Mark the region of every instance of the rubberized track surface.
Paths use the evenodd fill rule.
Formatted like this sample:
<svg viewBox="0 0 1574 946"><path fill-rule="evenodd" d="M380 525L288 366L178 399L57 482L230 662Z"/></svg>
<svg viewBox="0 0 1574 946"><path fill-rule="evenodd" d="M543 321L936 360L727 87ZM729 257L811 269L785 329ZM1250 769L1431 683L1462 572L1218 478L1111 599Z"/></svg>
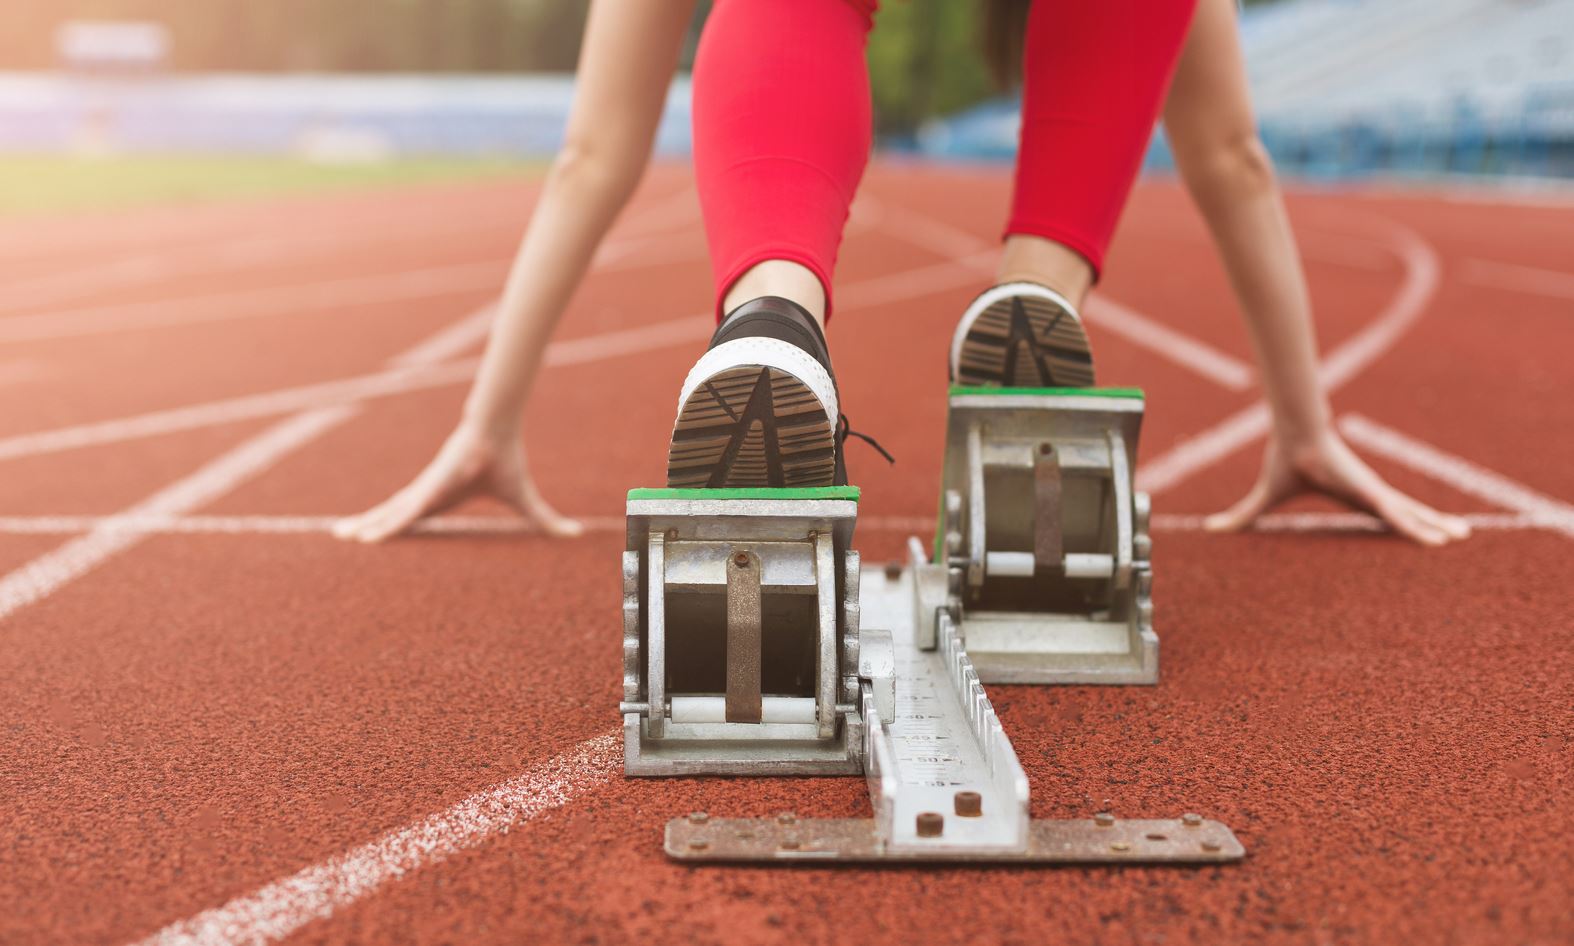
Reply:
<svg viewBox="0 0 1574 946"><path fill-rule="evenodd" d="M1148 389L1143 479L1156 492L1155 591L1164 676L1157 688L990 688L1031 778L1036 817L1205 814L1233 825L1251 853L1243 864L1217 869L922 870L692 869L667 863L658 843L665 819L697 808L728 815L867 813L861 780L622 780L618 745L620 500L628 486L659 484L678 384L707 332L707 269L689 182L672 168L654 173L572 310L528 414L533 465L549 497L595 527L584 539L550 543L468 509L427 535L375 548L344 545L324 534L332 516L363 508L401 484L425 461L455 419L468 369L533 185L495 184L0 227L0 847L0 942L703 942L1566 943L1574 940L1573 666L1567 558L1574 549L1573 210L1436 197L1303 195L1294 199L1344 431L1391 478L1445 509L1478 514L1478 536L1441 552L1419 549L1314 504L1243 537L1198 533L1194 516L1233 501L1256 472L1250 356L1217 264L1183 196L1164 183L1141 189L1118 241L1091 329L1103 382ZM849 414L900 458L890 469L869 451L850 456L865 498L859 541L867 563L897 554L906 531L927 529L940 458L945 350L953 318L980 287L1009 181L997 171L879 166L848 237L832 343Z"/></svg>

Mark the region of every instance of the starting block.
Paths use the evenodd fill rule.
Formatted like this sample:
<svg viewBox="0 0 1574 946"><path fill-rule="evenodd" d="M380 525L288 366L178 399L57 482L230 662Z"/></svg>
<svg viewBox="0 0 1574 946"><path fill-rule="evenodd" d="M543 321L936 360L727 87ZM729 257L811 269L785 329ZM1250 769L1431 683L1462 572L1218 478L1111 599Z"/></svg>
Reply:
<svg viewBox="0 0 1574 946"><path fill-rule="evenodd" d="M862 771L865 718L861 700L865 689L887 701L894 685L889 634L860 635L859 558L852 545L858 498L856 487L810 489L650 489L630 491L627 509L627 543L623 558L624 606L624 719L626 772L630 775L856 774Z"/></svg>
<svg viewBox="0 0 1574 946"><path fill-rule="evenodd" d="M1144 396L1136 389L951 388L941 506L934 560L946 569L947 603L982 682L1057 684L1155 684L1158 676L1158 640L1152 628L1149 499L1134 489L1135 454L1144 410Z"/></svg>
<svg viewBox="0 0 1574 946"><path fill-rule="evenodd" d="M670 858L694 862L944 861L1026 863L1227 862L1246 853L1228 827L1190 813L1171 820L1121 820L1106 812L1080 820L1032 821L1027 777L982 685L987 682L1054 684L1156 684L1159 643L1152 627L1149 504L1132 482L1145 399L1136 389L951 388L940 513L933 550L910 538L907 560L865 577L853 544L859 494L855 488L634 490L629 493L624 571L624 765L629 776L864 774L875 813L870 819L713 819L701 811L668 821L665 843Z"/></svg>

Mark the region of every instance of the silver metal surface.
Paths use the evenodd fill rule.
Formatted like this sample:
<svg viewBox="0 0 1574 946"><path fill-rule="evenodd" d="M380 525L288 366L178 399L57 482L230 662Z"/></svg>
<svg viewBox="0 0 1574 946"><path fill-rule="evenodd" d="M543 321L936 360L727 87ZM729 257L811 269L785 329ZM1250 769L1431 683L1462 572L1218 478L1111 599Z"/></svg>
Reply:
<svg viewBox="0 0 1574 946"><path fill-rule="evenodd" d="M915 571L941 568L918 560L898 577L868 575L864 582L863 607L866 622L891 629L897 682L894 718L883 717L871 696L864 708L869 746L866 768L878 835L893 849L921 848L957 852L1019 849L1025 843L1028 819L1028 781L957 636L949 614L942 611L937 620L938 649L927 651L917 648L912 585ZM920 834L917 818L927 812L951 812L956 792L977 792L982 798L982 817L948 820L937 836Z"/></svg>
<svg viewBox="0 0 1574 946"><path fill-rule="evenodd" d="M817 584L817 634L816 669L819 739L830 739L835 735L836 721L837 686L839 682L839 668L837 660L839 630L836 569L836 558L831 534L817 532L813 537Z"/></svg>
<svg viewBox="0 0 1574 946"><path fill-rule="evenodd" d="M1133 863L1204 864L1234 862L1244 857L1245 849L1227 826L1211 820L1111 820L1107 825L1091 819L1032 821L1023 849L1013 851L1001 849L964 852L936 847L915 846L899 849L886 845L870 819L804 819L791 816L768 818L713 818L700 813L669 820L665 832L665 850L670 858L687 862L769 862L781 864L822 864L828 862L893 862L957 861L977 863L1039 864L1124 864ZM956 820L947 807L947 828Z"/></svg>
<svg viewBox="0 0 1574 946"><path fill-rule="evenodd" d="M664 622L665 600L665 536L663 532L653 531L648 534L648 548L646 557L647 581L645 600L647 669L645 677L647 701L654 710L645 722L647 736L653 739L660 739L664 733L666 697L665 684L665 627Z"/></svg>

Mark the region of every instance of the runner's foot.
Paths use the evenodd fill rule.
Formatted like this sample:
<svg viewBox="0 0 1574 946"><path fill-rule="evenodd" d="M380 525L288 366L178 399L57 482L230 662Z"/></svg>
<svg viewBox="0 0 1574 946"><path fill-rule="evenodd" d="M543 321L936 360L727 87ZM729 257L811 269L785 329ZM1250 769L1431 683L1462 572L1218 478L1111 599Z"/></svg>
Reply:
<svg viewBox="0 0 1574 946"><path fill-rule="evenodd" d="M954 333L950 361L951 380L962 385L1022 387L1088 387L1094 384L1094 367L1089 343L1078 313L1067 299L1043 286L1028 282L1011 282L992 287L976 298L964 313Z"/></svg>

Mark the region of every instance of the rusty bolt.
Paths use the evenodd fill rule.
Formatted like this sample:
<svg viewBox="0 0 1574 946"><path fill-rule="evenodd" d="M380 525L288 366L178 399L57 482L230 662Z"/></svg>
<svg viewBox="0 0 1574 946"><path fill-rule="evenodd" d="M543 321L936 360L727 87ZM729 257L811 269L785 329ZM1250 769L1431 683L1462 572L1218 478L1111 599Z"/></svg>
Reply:
<svg viewBox="0 0 1574 946"><path fill-rule="evenodd" d="M980 817L982 800L980 793L972 791L960 791L954 795L954 805L956 814L963 817Z"/></svg>
<svg viewBox="0 0 1574 946"><path fill-rule="evenodd" d="M779 843L779 848L787 850L795 850L800 847L800 843L798 839L794 837L785 837Z"/></svg>
<svg viewBox="0 0 1574 946"><path fill-rule="evenodd" d="M1193 828L1201 826L1203 820L1201 816L1195 813L1184 813L1181 819L1184 825Z"/></svg>
<svg viewBox="0 0 1574 946"><path fill-rule="evenodd" d="M1124 853L1130 850L1130 843L1123 841L1116 841L1111 843L1110 847L1112 851L1119 853Z"/></svg>
<svg viewBox="0 0 1574 946"><path fill-rule="evenodd" d="M1222 846L1219 841L1210 838L1202 841L1201 845L1203 850L1209 852L1217 852L1221 850Z"/></svg>
<svg viewBox="0 0 1574 946"><path fill-rule="evenodd" d="M938 837L942 835L944 827L944 818L942 814L935 812L921 812L916 817L916 832L919 837Z"/></svg>
<svg viewBox="0 0 1574 946"><path fill-rule="evenodd" d="M903 565L898 561L890 561L885 564L884 569L885 577L889 580L895 581L901 577Z"/></svg>
<svg viewBox="0 0 1574 946"><path fill-rule="evenodd" d="M701 838L694 838L689 840L688 847L693 850L700 851L707 849L709 846L708 841Z"/></svg>
<svg viewBox="0 0 1574 946"><path fill-rule="evenodd" d="M709 816L707 812L701 811L694 811L689 814L688 819L691 824L703 824L709 822Z"/></svg>
<svg viewBox="0 0 1574 946"><path fill-rule="evenodd" d="M1054 454L1054 448L1052 444L1048 442L1044 442L1039 445L1039 452L1041 455L1048 456Z"/></svg>
<svg viewBox="0 0 1574 946"><path fill-rule="evenodd" d="M778 824L789 825L796 822L796 815L792 812L789 811L780 813L777 817Z"/></svg>
<svg viewBox="0 0 1574 946"><path fill-rule="evenodd" d="M665 539L668 541L676 541L678 538L678 530L674 529L668 529L665 533Z"/></svg>
<svg viewBox="0 0 1574 946"><path fill-rule="evenodd" d="M1094 815L1094 823L1100 827L1112 827L1115 823L1115 819L1114 815L1108 812L1100 812Z"/></svg>
<svg viewBox="0 0 1574 946"><path fill-rule="evenodd" d="M734 557L735 564L740 568L745 568L749 567L750 561L750 555L746 552L737 552Z"/></svg>

